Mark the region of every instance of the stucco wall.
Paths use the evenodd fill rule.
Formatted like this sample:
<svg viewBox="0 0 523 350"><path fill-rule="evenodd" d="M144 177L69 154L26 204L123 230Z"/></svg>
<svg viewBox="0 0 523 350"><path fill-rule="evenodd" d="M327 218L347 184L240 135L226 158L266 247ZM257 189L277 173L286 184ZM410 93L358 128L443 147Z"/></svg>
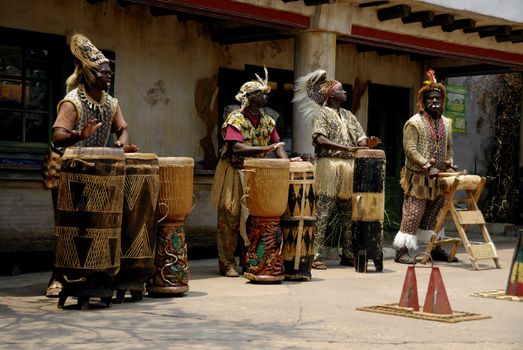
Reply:
<svg viewBox="0 0 523 350"><path fill-rule="evenodd" d="M368 80L372 83L377 84L389 85L408 88L416 91L420 88L423 77L422 73L423 69L422 64L411 61L408 55L385 55L381 56L374 52L368 52L358 53L356 49L355 45L344 44L337 45L336 64L336 79L342 82L354 85L355 79L358 78L362 81ZM361 98L361 105L355 116L366 130L368 110L368 92L367 90ZM415 110L415 98L413 101L412 110Z"/></svg>
<svg viewBox="0 0 523 350"><path fill-rule="evenodd" d="M264 65L271 68L294 70L294 39L287 39L285 40L280 40L262 41L249 43L226 45L220 46L220 67L243 70L246 64L257 65ZM270 79L270 71L269 76Z"/></svg>
<svg viewBox="0 0 523 350"><path fill-rule="evenodd" d="M154 152L161 156L191 156L197 162L203 159L203 151L198 142L206 133L205 125L198 116L194 104L195 83L198 79L210 77L218 71L218 47L210 38L210 34L200 25L193 21L179 22L176 16L152 17L145 6L137 5L121 8L115 0L92 5L83 0L62 1L32 0L16 1L0 0L0 24L7 27L68 36L77 31L89 37L98 48L116 52L116 67L115 92L129 126L132 142L136 144L145 152Z"/></svg>

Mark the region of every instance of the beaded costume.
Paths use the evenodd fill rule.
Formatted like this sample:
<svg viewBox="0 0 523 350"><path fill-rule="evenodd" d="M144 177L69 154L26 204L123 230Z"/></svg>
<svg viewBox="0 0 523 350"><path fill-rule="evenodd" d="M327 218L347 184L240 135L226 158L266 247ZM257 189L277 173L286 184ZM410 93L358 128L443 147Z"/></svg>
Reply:
<svg viewBox="0 0 523 350"><path fill-rule="evenodd" d="M426 73L429 79L423 88L419 90L417 104L419 112L410 118L405 124L403 131L403 145L406 159L400 175L400 184L404 192L404 197L400 229L396 235L393 244L396 249L418 250L418 243L426 243L431 239L439 212L444 204L444 198L437 188L435 178L430 178L427 170L422 168L428 164L430 159L434 159L435 163L431 166L441 171L445 171L447 167L446 162L452 165L453 157L452 128L450 119L440 115L436 118L430 117L425 110L424 103L425 93L435 90L441 93L441 101L445 101L445 89L443 85L436 82L433 70Z"/></svg>

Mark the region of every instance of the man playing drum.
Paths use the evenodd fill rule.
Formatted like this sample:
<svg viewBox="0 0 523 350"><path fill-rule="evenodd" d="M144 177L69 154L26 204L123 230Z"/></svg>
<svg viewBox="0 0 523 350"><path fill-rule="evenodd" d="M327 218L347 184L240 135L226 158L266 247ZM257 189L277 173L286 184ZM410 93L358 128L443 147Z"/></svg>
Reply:
<svg viewBox="0 0 523 350"><path fill-rule="evenodd" d="M414 255L419 243L428 243L433 235L438 215L444 204L444 195L438 192L435 174L439 172L458 168L452 165L453 159L452 127L451 120L442 115L446 91L444 86L436 81L434 71L430 70L426 72L428 79L418 93L417 105L419 112L410 118L405 124L403 131L403 144L406 160L400 176L400 183L404 193L404 197L400 230L396 235L393 244L397 250L395 260L399 263L410 264L414 263ZM448 261L448 254L438 245L431 253L433 260ZM453 262L459 261L455 258Z"/></svg>
<svg viewBox="0 0 523 350"><path fill-rule="evenodd" d="M328 80L324 70L317 70L297 80L295 91L294 102L300 102L300 108L304 118L312 117L312 137L317 160L316 169L316 212L317 220L315 225L314 256L313 269L327 269L322 260L322 252L324 245L327 226L336 208L343 226L341 265L354 266L354 256L352 250L351 214L352 206L351 198L352 194L353 164L354 153L358 147L366 147L373 148L382 141L375 137L368 138L354 115L349 111L341 108L347 97L341 83L335 80Z"/></svg>
<svg viewBox="0 0 523 350"><path fill-rule="evenodd" d="M80 34L73 34L70 44L71 51L75 58L75 69L72 75L66 80L67 94L58 104L58 115L53 127L53 132L51 148L55 153L63 154L63 147L75 146L92 147L103 147L107 145L111 131L116 134L117 140L113 145L117 147L124 147L125 152L133 152L138 149L134 146L129 144L129 133L117 99L112 97L107 93L111 83L112 72L107 58L84 36ZM53 206L56 211L56 202L58 178L56 175L44 179L44 186L52 190ZM57 296L62 288L60 283L52 275L45 295L52 297Z"/></svg>
<svg viewBox="0 0 523 350"><path fill-rule="evenodd" d="M221 151L221 157L217 166L213 184L211 201L218 209L218 221L217 242L220 274L227 277L238 277L239 274L236 269L236 262L234 258L239 234L246 240L246 230L241 218L241 206L240 202L243 192L239 171L243 166L244 157L265 157L269 152L274 152L278 158L288 158L276 129L274 120L259 109L266 105L270 88L267 84L267 70L265 69L265 81L258 76L256 81L250 81L242 85L235 99L241 103L240 109L234 111L229 114L222 126L221 131L222 136L226 142Z"/></svg>

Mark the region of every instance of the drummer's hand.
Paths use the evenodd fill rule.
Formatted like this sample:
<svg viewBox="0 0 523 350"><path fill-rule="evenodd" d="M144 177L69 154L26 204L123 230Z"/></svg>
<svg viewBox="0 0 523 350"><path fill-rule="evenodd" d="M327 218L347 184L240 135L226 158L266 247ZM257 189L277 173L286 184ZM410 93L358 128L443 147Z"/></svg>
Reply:
<svg viewBox="0 0 523 350"><path fill-rule="evenodd" d="M124 153L134 153L139 151L139 149L136 145L128 144L130 145L126 145L123 147ZM119 142L118 140L117 143Z"/></svg>
<svg viewBox="0 0 523 350"><path fill-rule="evenodd" d="M97 123L97 119L93 119L93 120L87 122L82 129L79 135L79 137L83 140L88 138L93 135L96 131L96 130L102 126L101 122Z"/></svg>
<svg viewBox="0 0 523 350"><path fill-rule="evenodd" d="M273 144L272 144L268 146L267 145L268 149L265 153L268 153L276 151L281 145L283 147L285 144L285 142L278 142Z"/></svg>
<svg viewBox="0 0 523 350"><path fill-rule="evenodd" d="M440 171L438 168L434 167L430 167L428 170L428 173L429 177L433 177L437 176Z"/></svg>
<svg viewBox="0 0 523 350"><path fill-rule="evenodd" d="M435 163L436 162L434 158L433 158L429 160L426 164L422 166L423 169L428 171Z"/></svg>
<svg viewBox="0 0 523 350"><path fill-rule="evenodd" d="M289 159L291 162L298 162L303 161L301 157L293 157Z"/></svg>
<svg viewBox="0 0 523 350"><path fill-rule="evenodd" d="M377 145L382 143L382 142L379 138L375 136L371 136L367 141L366 145L370 148L375 148Z"/></svg>
<svg viewBox="0 0 523 350"><path fill-rule="evenodd" d="M447 161L446 160L445 165L448 171L454 172L458 170L460 168L456 165L454 165L450 162L452 161Z"/></svg>

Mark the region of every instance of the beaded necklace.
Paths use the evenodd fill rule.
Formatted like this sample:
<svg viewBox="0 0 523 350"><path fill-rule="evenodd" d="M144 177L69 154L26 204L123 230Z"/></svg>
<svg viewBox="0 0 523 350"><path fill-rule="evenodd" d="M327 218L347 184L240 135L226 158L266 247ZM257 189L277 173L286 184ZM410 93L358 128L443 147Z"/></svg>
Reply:
<svg viewBox="0 0 523 350"><path fill-rule="evenodd" d="M426 112L424 114L426 122L425 124L431 136L434 141L431 145L433 153L438 161L438 156L440 152L440 141L444 139L445 135L445 131L444 124L440 116L437 120L433 120Z"/></svg>

